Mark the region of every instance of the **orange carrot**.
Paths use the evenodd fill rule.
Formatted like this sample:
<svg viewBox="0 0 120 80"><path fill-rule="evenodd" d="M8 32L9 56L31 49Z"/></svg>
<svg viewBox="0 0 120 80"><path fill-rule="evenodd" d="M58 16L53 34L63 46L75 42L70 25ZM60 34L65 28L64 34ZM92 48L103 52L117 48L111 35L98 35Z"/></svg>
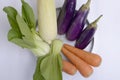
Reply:
<svg viewBox="0 0 120 80"><path fill-rule="evenodd" d="M95 67L99 66L101 62L102 59L101 58L99 55L88 52L74 47L70 45L66 44L64 44L64 47L70 51L71 52L73 52L71 53L77 56L89 64Z"/></svg>
<svg viewBox="0 0 120 80"><path fill-rule="evenodd" d="M77 71L76 67L74 65L69 62L65 60L62 60L63 66L62 70L67 73L71 75L74 75Z"/></svg>
<svg viewBox="0 0 120 80"><path fill-rule="evenodd" d="M73 54L69 51L63 47L62 50L63 54L73 63L81 74L82 75L85 77L88 77L92 74L93 70L91 66L78 57Z"/></svg>

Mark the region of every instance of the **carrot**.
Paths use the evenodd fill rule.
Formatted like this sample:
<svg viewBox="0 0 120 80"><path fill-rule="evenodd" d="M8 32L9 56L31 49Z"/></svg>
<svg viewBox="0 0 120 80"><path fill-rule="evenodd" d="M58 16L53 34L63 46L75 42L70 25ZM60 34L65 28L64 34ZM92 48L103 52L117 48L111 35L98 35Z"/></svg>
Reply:
<svg viewBox="0 0 120 80"><path fill-rule="evenodd" d="M74 65L69 62L65 60L62 60L63 66L62 70L67 73L71 75L74 75L77 71L76 67Z"/></svg>
<svg viewBox="0 0 120 80"><path fill-rule="evenodd" d="M73 53L69 51L63 47L62 50L63 54L73 63L81 74L82 75L85 77L88 77L92 74L93 70L91 66L78 57L73 54L71 54Z"/></svg>
<svg viewBox="0 0 120 80"><path fill-rule="evenodd" d="M71 53L77 56L89 64L95 67L99 66L101 62L102 59L101 58L99 55L88 52L74 47L70 45L66 44L64 44L64 47L70 51L71 52L73 52Z"/></svg>

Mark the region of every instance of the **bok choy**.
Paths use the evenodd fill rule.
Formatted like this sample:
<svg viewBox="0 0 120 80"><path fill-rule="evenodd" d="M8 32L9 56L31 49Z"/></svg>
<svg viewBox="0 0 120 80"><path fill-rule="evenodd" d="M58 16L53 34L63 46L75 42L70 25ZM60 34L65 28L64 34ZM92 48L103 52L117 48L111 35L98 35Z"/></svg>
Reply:
<svg viewBox="0 0 120 80"><path fill-rule="evenodd" d="M21 0L22 4L22 16L20 16L20 15L15 8L9 6L4 8L3 10L7 13L7 15L11 28L9 32L8 33L8 40L22 47L23 48L27 48L31 50L36 56L41 56L46 54L49 53L50 47L50 46L41 39L39 35L39 32L36 31L36 22L32 8L23 0Z"/></svg>
<svg viewBox="0 0 120 80"><path fill-rule="evenodd" d="M23 0L21 0L22 4L22 16L19 14L15 8L9 6L4 8L3 10L7 13L8 20L10 24L11 28L8 33L8 40L23 48L26 48L32 51L37 57L37 64L35 72L33 76L33 80L62 80L62 58L60 54L59 54L61 50L63 44L62 41L58 40L54 40L57 34L57 25L55 21L56 21L56 14L55 16L53 1L51 0L47 2L42 0L38 0L42 2L41 4L43 7L45 3L47 7L46 8L48 11L48 14L43 11L44 12L40 14L46 14L41 16L46 19L40 22L40 20L39 23L41 23L41 24L39 32L36 30L36 22L32 8ZM49 15L53 15L47 20L45 16L49 16ZM47 4L51 4L50 10L48 10L48 6ZM53 13L51 14L49 11L52 10L53 10ZM42 30L43 31L45 34L42 34ZM47 25L42 25L45 24ZM43 30L45 30L45 33L44 31ZM48 29L48 32L46 32L47 31ZM52 44L47 44L50 43ZM45 22L46 21L48 22ZM46 30L45 29L46 27ZM46 37L48 38L45 38Z"/></svg>
<svg viewBox="0 0 120 80"><path fill-rule="evenodd" d="M36 69L35 74L34 72L33 80L62 80L62 58L60 54L61 49L63 44L60 40L53 40L51 46L51 48L50 53L44 56L38 58Z"/></svg>

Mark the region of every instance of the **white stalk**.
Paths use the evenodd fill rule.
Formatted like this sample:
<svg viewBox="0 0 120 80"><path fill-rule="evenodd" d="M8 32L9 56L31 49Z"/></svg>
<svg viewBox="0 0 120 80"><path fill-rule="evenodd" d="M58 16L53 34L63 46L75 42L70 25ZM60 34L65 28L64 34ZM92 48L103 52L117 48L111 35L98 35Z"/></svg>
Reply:
<svg viewBox="0 0 120 80"><path fill-rule="evenodd" d="M54 40L56 38L57 34L57 21L56 14L55 1L53 0L38 0L38 19L39 33L42 39L49 43L50 44L52 40Z"/></svg>

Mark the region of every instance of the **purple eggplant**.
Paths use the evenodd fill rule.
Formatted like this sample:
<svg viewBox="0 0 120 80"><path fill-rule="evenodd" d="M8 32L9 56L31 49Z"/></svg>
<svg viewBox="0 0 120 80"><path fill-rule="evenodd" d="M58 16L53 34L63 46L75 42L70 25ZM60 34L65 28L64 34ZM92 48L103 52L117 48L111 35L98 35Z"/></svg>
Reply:
<svg viewBox="0 0 120 80"><path fill-rule="evenodd" d="M76 6L76 0L65 0L64 4L61 10L57 20L58 28L58 34L60 34L61 35L66 33L69 27L69 25L74 15L75 10Z"/></svg>
<svg viewBox="0 0 120 80"><path fill-rule="evenodd" d="M66 36L68 40L73 41L77 39L78 39L78 37L81 33L86 23L87 17L90 9L89 5L90 5L91 0L88 0L86 4L83 4L77 12L74 18L74 19L71 24L70 27L67 32Z"/></svg>
<svg viewBox="0 0 120 80"><path fill-rule="evenodd" d="M78 39L77 41L76 39L75 47L80 48L78 49L83 49L87 47L87 46L93 38L97 28L97 24L98 20L102 17L102 15L93 22L86 27L82 32Z"/></svg>

